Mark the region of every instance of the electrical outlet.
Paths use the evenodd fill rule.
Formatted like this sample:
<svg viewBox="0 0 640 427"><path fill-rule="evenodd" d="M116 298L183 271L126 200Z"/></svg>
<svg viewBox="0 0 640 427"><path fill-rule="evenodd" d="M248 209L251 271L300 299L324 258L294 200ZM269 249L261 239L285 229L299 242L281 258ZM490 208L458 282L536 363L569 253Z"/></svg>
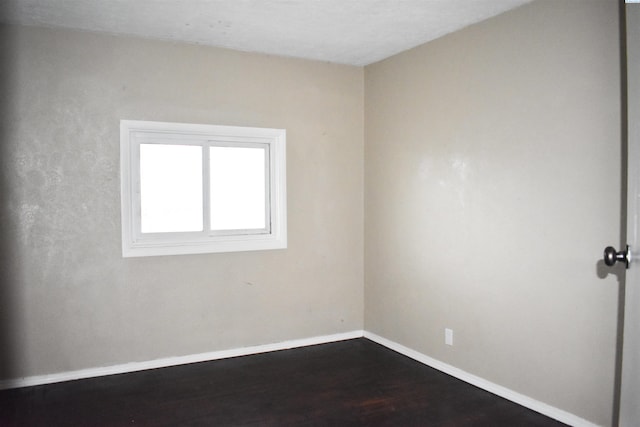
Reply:
<svg viewBox="0 0 640 427"><path fill-rule="evenodd" d="M445 328L445 344L448 345L453 346L453 330L451 329Z"/></svg>

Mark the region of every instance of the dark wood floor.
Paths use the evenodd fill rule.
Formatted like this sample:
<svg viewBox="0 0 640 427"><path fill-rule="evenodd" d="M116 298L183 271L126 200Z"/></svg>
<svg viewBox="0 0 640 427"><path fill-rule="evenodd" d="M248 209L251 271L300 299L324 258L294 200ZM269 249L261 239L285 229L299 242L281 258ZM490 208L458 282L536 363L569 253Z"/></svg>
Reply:
<svg viewBox="0 0 640 427"><path fill-rule="evenodd" d="M300 426L558 426L562 424L451 377L365 339L347 341L256 355L147 371L19 389L0 391L0 426L10 426Z"/></svg>

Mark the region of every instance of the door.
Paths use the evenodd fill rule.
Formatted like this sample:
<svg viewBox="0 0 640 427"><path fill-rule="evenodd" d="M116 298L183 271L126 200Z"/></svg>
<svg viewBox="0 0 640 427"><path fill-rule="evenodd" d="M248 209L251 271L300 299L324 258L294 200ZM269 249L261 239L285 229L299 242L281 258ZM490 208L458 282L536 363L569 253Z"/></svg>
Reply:
<svg viewBox="0 0 640 427"><path fill-rule="evenodd" d="M637 426L640 420L640 232L640 72L640 3L627 0L626 5L627 59L627 102L628 148L627 240L631 250L631 260L626 276L624 329L622 363L622 379L621 384L619 426Z"/></svg>

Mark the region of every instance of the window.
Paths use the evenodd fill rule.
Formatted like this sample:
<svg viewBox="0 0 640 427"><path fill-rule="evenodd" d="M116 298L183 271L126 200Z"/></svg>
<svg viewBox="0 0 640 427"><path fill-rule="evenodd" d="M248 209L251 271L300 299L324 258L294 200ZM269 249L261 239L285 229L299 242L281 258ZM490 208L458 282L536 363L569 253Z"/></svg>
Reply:
<svg viewBox="0 0 640 427"><path fill-rule="evenodd" d="M122 249L124 257L260 250L286 248L286 131L281 129L253 128L121 120L121 190L122 212Z"/></svg>

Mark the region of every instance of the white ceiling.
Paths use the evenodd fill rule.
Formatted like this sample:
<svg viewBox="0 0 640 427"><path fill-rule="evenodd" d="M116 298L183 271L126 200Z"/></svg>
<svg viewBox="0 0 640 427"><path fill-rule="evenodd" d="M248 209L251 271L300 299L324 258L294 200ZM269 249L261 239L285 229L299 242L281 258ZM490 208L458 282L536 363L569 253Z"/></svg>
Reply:
<svg viewBox="0 0 640 427"><path fill-rule="evenodd" d="M132 35L210 45L245 51L363 66L380 60L519 6L532 0L0 0L3 21L28 25L75 28L83 30Z"/></svg>

